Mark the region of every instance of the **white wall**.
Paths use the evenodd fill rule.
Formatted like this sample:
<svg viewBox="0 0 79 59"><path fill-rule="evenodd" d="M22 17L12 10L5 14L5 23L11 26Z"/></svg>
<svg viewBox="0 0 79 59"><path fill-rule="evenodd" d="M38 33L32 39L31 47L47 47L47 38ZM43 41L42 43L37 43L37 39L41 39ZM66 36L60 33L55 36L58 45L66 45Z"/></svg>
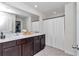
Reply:
<svg viewBox="0 0 79 59"><path fill-rule="evenodd" d="M66 53L73 54L73 56L75 52L73 48L72 49L72 45L75 43L76 37L76 4L74 3L69 3L65 5L65 44L64 48Z"/></svg>
<svg viewBox="0 0 79 59"><path fill-rule="evenodd" d="M45 16L44 19L49 18L58 17L56 16L61 16L65 15L65 12L58 13L58 11L56 14L52 14L48 15Z"/></svg>
<svg viewBox="0 0 79 59"><path fill-rule="evenodd" d="M27 31L32 31L32 26L31 17L28 17L28 19L26 23L27 25L26 24L27 28Z"/></svg>
<svg viewBox="0 0 79 59"><path fill-rule="evenodd" d="M38 29L40 29L39 25L39 21L35 21L37 22L32 22L32 32L40 32L40 30Z"/></svg>
<svg viewBox="0 0 79 59"><path fill-rule="evenodd" d="M76 20L77 24L76 23L77 27L77 33L76 31L77 37L77 44L79 48L79 2L77 2L77 22ZM79 57L79 50L77 50L77 54Z"/></svg>

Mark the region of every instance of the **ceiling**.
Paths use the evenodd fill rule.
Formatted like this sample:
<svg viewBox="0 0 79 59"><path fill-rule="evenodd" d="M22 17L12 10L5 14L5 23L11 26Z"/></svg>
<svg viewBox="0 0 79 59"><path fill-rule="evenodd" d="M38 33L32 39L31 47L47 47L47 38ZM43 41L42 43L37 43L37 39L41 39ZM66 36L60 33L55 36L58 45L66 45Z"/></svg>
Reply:
<svg viewBox="0 0 79 59"><path fill-rule="evenodd" d="M48 13L48 15L51 14L60 13L64 13L65 6L66 2L22 2L25 4L37 10L42 13L47 15ZM38 5L38 7L36 8L33 6Z"/></svg>

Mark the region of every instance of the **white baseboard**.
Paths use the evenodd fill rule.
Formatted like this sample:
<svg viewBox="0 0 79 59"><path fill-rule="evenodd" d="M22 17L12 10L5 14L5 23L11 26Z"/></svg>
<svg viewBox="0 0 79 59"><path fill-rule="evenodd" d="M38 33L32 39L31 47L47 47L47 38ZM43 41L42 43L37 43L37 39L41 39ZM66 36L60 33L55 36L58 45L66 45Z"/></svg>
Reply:
<svg viewBox="0 0 79 59"><path fill-rule="evenodd" d="M73 52L72 52L65 50L64 52L73 56L74 56Z"/></svg>

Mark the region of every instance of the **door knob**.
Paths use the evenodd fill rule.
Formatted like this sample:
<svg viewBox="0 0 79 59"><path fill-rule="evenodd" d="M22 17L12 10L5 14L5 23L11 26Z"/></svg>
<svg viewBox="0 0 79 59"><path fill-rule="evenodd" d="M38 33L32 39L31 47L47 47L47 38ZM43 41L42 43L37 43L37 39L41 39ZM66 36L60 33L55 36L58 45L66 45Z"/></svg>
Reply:
<svg viewBox="0 0 79 59"><path fill-rule="evenodd" d="M79 50L79 47L77 47L77 50Z"/></svg>
<svg viewBox="0 0 79 59"><path fill-rule="evenodd" d="M72 45L72 48L75 49L79 50L79 49L78 45L74 45L76 46Z"/></svg>
<svg viewBox="0 0 79 59"><path fill-rule="evenodd" d="M77 44L77 50L79 50L79 46Z"/></svg>
<svg viewBox="0 0 79 59"><path fill-rule="evenodd" d="M78 47L78 45L72 45L73 50L74 49L77 49Z"/></svg>

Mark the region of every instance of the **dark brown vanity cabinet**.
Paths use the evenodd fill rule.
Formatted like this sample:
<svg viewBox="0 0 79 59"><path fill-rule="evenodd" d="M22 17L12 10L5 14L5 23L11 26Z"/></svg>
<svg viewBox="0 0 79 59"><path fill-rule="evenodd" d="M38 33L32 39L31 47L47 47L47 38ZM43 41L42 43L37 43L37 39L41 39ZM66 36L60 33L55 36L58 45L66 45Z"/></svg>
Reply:
<svg viewBox="0 0 79 59"><path fill-rule="evenodd" d="M21 39L7 42L1 43L0 44L0 56L32 56L39 52L40 50L44 49L45 45L45 35L39 35L37 36L26 38Z"/></svg>
<svg viewBox="0 0 79 59"><path fill-rule="evenodd" d="M16 43L16 41L9 41L11 42L6 42L2 44L3 46L3 56L20 56L21 54L21 46L17 46Z"/></svg>
<svg viewBox="0 0 79 59"><path fill-rule="evenodd" d="M34 54L35 54L41 50L40 47L40 41L39 36L35 36L37 37L34 37Z"/></svg>

